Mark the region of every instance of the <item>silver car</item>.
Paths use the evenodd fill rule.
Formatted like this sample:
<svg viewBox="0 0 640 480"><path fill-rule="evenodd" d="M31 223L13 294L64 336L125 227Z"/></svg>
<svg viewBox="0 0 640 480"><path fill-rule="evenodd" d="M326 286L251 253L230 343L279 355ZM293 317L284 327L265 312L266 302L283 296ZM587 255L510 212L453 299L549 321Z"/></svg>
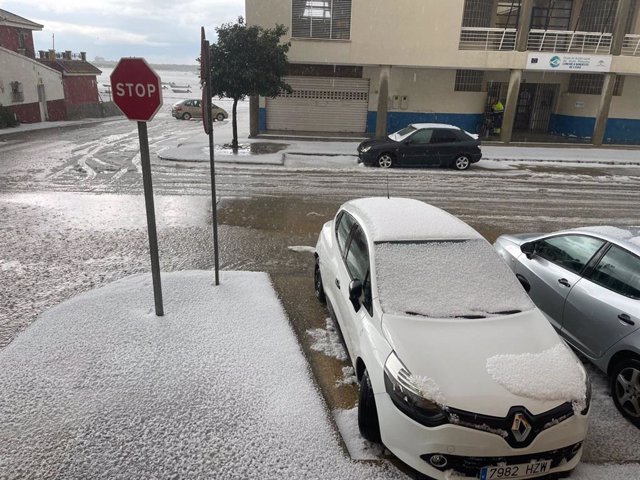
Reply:
<svg viewBox="0 0 640 480"><path fill-rule="evenodd" d="M566 341L608 375L611 380L611 392L616 406L631 422L640 428L640 228L588 227L543 235L535 234L501 235L493 245L514 272L532 299Z"/></svg>

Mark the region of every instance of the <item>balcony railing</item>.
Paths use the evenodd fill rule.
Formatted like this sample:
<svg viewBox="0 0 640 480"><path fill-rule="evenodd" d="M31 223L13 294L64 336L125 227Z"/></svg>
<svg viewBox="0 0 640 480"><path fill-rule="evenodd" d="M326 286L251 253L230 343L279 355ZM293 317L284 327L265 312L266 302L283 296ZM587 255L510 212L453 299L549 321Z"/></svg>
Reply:
<svg viewBox="0 0 640 480"><path fill-rule="evenodd" d="M640 56L640 34L627 34L624 39L622 49L622 55L635 56Z"/></svg>
<svg viewBox="0 0 640 480"><path fill-rule="evenodd" d="M571 53L592 54L609 54L611 49L612 36L611 33L570 31L542 30L531 30L529 34L527 49L531 51Z"/></svg>
<svg viewBox="0 0 640 480"><path fill-rule="evenodd" d="M516 34L516 29L488 28L482 28L462 27L461 32L459 50L510 51L515 50Z"/></svg>

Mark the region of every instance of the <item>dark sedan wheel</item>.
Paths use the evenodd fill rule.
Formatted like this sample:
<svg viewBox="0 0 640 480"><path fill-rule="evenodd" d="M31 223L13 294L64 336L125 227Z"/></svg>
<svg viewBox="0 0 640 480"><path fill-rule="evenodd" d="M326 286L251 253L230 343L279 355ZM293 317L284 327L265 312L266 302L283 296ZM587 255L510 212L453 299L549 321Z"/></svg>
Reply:
<svg viewBox="0 0 640 480"><path fill-rule="evenodd" d="M216 120L219 121L223 121L225 118L224 114L220 113L218 115L217 113Z"/></svg>
<svg viewBox="0 0 640 480"><path fill-rule="evenodd" d="M392 155L388 153L383 153L378 157L377 162L378 166L381 168L390 168L392 167L394 163L394 159Z"/></svg>
<svg viewBox="0 0 640 480"><path fill-rule="evenodd" d="M320 271L318 259L316 259L314 273L314 292L316 297L321 304L326 304L326 297L324 291L322 279Z"/></svg>
<svg viewBox="0 0 640 480"><path fill-rule="evenodd" d="M182 115L182 119L185 120L189 120L191 119L191 115L189 113L185 113Z"/></svg>
<svg viewBox="0 0 640 480"><path fill-rule="evenodd" d="M614 402L619 411L631 422L638 427L640 427L640 360L636 359L626 359L616 365L611 372L611 391Z"/></svg>
<svg viewBox="0 0 640 480"><path fill-rule="evenodd" d="M465 155L458 155L455 159L453 163L453 167L457 170L462 171L466 170L470 167L471 163L469 156Z"/></svg>
<svg viewBox="0 0 640 480"><path fill-rule="evenodd" d="M368 372L365 368L360 385L360 393L358 407L358 424L360 432L364 438L372 442L381 442L380 430L374 394Z"/></svg>

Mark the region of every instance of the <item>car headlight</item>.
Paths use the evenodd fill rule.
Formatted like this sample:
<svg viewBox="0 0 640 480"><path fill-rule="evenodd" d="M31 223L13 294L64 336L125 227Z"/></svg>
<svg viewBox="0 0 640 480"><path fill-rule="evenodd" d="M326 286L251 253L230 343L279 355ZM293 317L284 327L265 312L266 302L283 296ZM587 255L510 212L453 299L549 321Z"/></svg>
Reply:
<svg viewBox="0 0 640 480"><path fill-rule="evenodd" d="M370 146L366 146L361 149L362 154L363 153L366 153L371 150L372 147Z"/></svg>
<svg viewBox="0 0 640 480"><path fill-rule="evenodd" d="M585 405L584 409L580 411L581 416L582 415L586 415L589 411L592 394L592 387L591 380L589 374L585 370L585 375L586 379L585 380L586 386L585 401Z"/></svg>
<svg viewBox="0 0 640 480"><path fill-rule="evenodd" d="M384 373L385 388L395 406L405 414L417 422L427 426L432 427L448 423L448 417L442 407L435 401L427 399L415 379L394 353L393 351L389 356L385 364Z"/></svg>

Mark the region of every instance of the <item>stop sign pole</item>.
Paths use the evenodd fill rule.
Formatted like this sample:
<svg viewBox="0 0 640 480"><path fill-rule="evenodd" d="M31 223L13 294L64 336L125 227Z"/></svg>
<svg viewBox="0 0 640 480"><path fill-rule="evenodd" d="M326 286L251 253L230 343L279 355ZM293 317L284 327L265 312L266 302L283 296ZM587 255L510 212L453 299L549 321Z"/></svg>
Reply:
<svg viewBox="0 0 640 480"><path fill-rule="evenodd" d="M122 58L117 65L111 75L111 81L114 102L128 119L137 121L139 137L141 162L151 261L156 316L163 316L163 306L156 224L149 150L147 124L155 115L162 105L162 92L160 79L143 58Z"/></svg>

